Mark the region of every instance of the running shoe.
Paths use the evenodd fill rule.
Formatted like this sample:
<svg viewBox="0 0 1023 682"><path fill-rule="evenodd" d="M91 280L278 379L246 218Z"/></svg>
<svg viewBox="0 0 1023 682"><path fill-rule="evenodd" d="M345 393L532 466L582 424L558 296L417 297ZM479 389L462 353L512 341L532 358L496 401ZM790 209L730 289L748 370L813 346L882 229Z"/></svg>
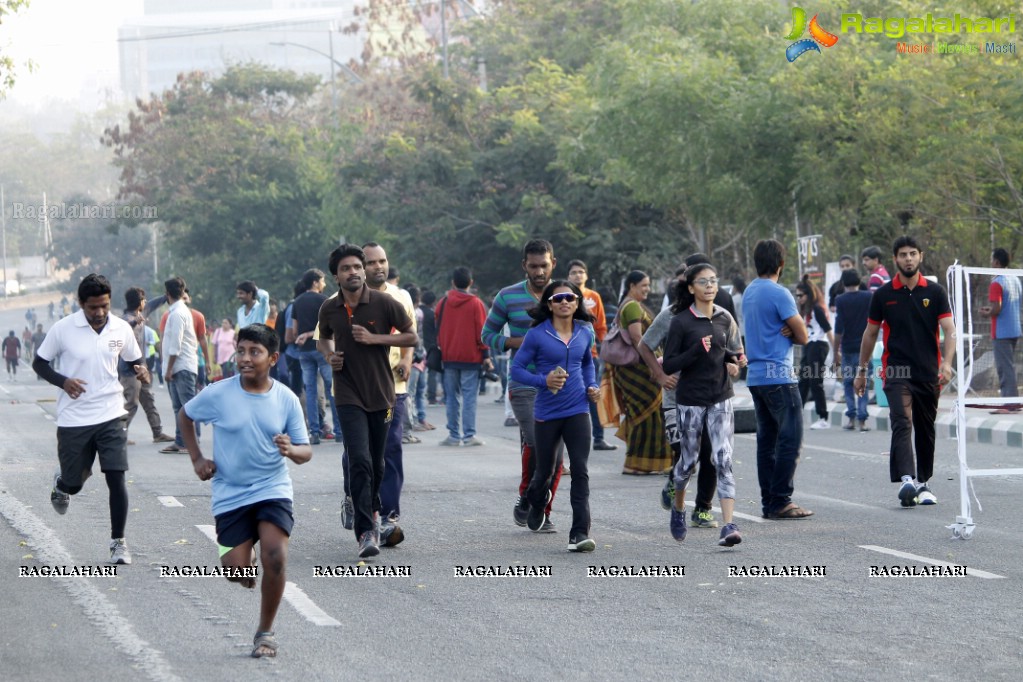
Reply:
<svg viewBox="0 0 1023 682"><path fill-rule="evenodd" d="M547 534L556 533L557 531L555 524L550 520L550 516L546 514L545 519L543 524L537 533L545 533Z"/></svg>
<svg viewBox="0 0 1023 682"><path fill-rule="evenodd" d="M519 425L515 417L507 417L504 422L504 427L514 427Z"/></svg>
<svg viewBox="0 0 1023 682"><path fill-rule="evenodd" d="M898 493L898 497L902 507L914 507L917 503L917 487L910 481L904 481L901 486Z"/></svg>
<svg viewBox="0 0 1023 682"><path fill-rule="evenodd" d="M568 551L573 552L593 552L596 546L595 541L583 535L570 538L568 545Z"/></svg>
<svg viewBox="0 0 1023 682"><path fill-rule="evenodd" d="M62 491L56 486L60 476L59 470L54 473L53 480L53 485L50 496L51 503L53 507L59 514L64 515L68 509L70 497L68 493Z"/></svg>
<svg viewBox="0 0 1023 682"><path fill-rule="evenodd" d="M527 519L529 508L529 503L525 496L521 496L517 498L516 506L513 509L513 516L515 524L521 527L525 527L527 523Z"/></svg>
<svg viewBox="0 0 1023 682"><path fill-rule="evenodd" d="M347 530L352 530L354 522L354 506L351 496L345 496L342 507L341 518L343 528Z"/></svg>
<svg viewBox="0 0 1023 682"><path fill-rule="evenodd" d="M603 440L594 441L592 449L596 451L610 451L617 450L618 446L614 444L610 444Z"/></svg>
<svg viewBox="0 0 1023 682"><path fill-rule="evenodd" d="M831 428L830 424L827 419L821 418L810 426L811 429L816 430L830 429Z"/></svg>
<svg viewBox="0 0 1023 682"><path fill-rule="evenodd" d="M361 558L368 558L376 556L380 553L377 541L376 532L372 531L366 531L359 537L359 551L358 556Z"/></svg>
<svg viewBox="0 0 1023 682"><path fill-rule="evenodd" d="M463 447L470 447L483 446L486 444L484 440L476 436L473 436L461 442Z"/></svg>
<svg viewBox="0 0 1023 682"><path fill-rule="evenodd" d="M130 553L123 538L118 539L112 539L110 543L110 558L109 563L119 565L130 565L133 561Z"/></svg>
<svg viewBox="0 0 1023 682"><path fill-rule="evenodd" d="M379 545L385 547L393 547L399 544L405 539L403 531L394 518L387 518L381 525L379 531Z"/></svg>
<svg viewBox="0 0 1023 682"><path fill-rule="evenodd" d="M664 510L669 510L673 507L675 490L673 478L669 477L662 489L660 495L661 505Z"/></svg>
<svg viewBox="0 0 1023 682"><path fill-rule="evenodd" d="M742 538L736 523L727 523L721 530L720 538L718 542L719 546L731 547L742 542Z"/></svg>
<svg viewBox="0 0 1023 682"><path fill-rule="evenodd" d="M917 488L917 504L925 506L936 505L937 501L936 496L931 492L926 484L923 484Z"/></svg>
<svg viewBox="0 0 1023 682"><path fill-rule="evenodd" d="M438 443L442 446L459 447L463 446L462 445L462 441L456 438L447 437Z"/></svg>
<svg viewBox="0 0 1023 682"><path fill-rule="evenodd" d="M681 543L685 540L687 533L686 519L684 510L680 511L672 507L670 514L670 529L672 537L677 541Z"/></svg>
<svg viewBox="0 0 1023 682"><path fill-rule="evenodd" d="M543 505L533 506L531 503L527 516L527 525L529 529L535 532L540 532L545 520L547 520L545 509L547 503L553 498L549 489L546 494L545 502Z"/></svg>
<svg viewBox="0 0 1023 682"><path fill-rule="evenodd" d="M708 528L712 529L718 527L718 523L714 518L712 513L710 510L694 509L690 520L694 528Z"/></svg>

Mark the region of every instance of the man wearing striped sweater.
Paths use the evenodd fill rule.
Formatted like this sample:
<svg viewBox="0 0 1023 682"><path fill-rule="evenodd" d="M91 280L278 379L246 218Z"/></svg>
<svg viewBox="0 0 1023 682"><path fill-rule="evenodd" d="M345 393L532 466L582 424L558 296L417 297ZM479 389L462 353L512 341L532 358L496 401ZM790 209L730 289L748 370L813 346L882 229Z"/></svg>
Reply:
<svg viewBox="0 0 1023 682"><path fill-rule="evenodd" d="M543 291L550 282L556 263L552 243L542 239L528 241L523 250L522 268L526 273L526 280L504 288L496 296L482 330L482 341L492 349L492 355L497 355L508 349L514 354L532 323L528 311L537 305ZM534 443L534 405L537 389L509 380L508 393L513 412L519 424L522 466L519 494L513 513L516 524L525 528L529 505L524 494L533 475L535 464L533 457ZM546 515L541 532L555 532L555 528L548 518L561 475L561 459L563 455L563 445L559 445L556 472L551 489L552 496L545 511ZM508 335L502 333L507 323Z"/></svg>

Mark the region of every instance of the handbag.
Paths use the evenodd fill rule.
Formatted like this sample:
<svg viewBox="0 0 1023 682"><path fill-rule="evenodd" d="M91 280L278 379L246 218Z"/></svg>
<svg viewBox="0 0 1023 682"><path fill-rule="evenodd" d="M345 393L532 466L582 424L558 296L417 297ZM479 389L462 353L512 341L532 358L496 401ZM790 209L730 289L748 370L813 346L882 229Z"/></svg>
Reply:
<svg viewBox="0 0 1023 682"><path fill-rule="evenodd" d="M430 371L443 372L443 358L441 349L438 344L427 350L426 363L427 367ZM436 322L437 334L439 339L439 334L442 320L442 316L447 297L445 296L441 301L438 307Z"/></svg>
<svg viewBox="0 0 1023 682"><path fill-rule="evenodd" d="M632 341L627 331L622 329L620 325L620 310L615 319L611 329L602 342L599 356L605 363L615 366L628 366L638 364L641 360L638 350L633 346Z"/></svg>

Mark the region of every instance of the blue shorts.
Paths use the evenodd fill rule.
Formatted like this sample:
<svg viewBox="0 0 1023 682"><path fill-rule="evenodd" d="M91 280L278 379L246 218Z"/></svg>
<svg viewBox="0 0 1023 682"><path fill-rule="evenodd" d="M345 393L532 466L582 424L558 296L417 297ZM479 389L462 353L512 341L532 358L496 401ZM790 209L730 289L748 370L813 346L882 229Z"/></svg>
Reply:
<svg viewBox="0 0 1023 682"><path fill-rule="evenodd" d="M270 499L243 506L215 516L216 530L219 545L232 548L250 540L255 544L259 539L258 525L260 521L266 521L274 524L290 537L294 525L292 500L287 499Z"/></svg>

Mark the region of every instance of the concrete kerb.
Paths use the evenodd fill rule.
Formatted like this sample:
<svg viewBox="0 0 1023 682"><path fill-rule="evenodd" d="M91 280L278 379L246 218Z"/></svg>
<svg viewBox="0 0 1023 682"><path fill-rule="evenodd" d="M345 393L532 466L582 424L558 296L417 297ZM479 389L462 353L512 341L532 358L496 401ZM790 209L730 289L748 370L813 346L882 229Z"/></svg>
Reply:
<svg viewBox="0 0 1023 682"><path fill-rule="evenodd" d="M967 442L972 442L1019 448L1023 448L1023 413L1008 415L991 415L988 411L994 408L967 408L966 434ZM941 396L936 423L936 433L939 438L956 439L957 435L956 417L954 412L955 398ZM871 404L868 408L868 426L875 431L890 431L889 409ZM738 381L735 385L735 397L733 401L738 429L740 411L753 409L752 398L744 383ZM833 428L840 428L845 420L845 402L829 400L829 421ZM807 427L819 419L811 400L804 408L804 423Z"/></svg>

